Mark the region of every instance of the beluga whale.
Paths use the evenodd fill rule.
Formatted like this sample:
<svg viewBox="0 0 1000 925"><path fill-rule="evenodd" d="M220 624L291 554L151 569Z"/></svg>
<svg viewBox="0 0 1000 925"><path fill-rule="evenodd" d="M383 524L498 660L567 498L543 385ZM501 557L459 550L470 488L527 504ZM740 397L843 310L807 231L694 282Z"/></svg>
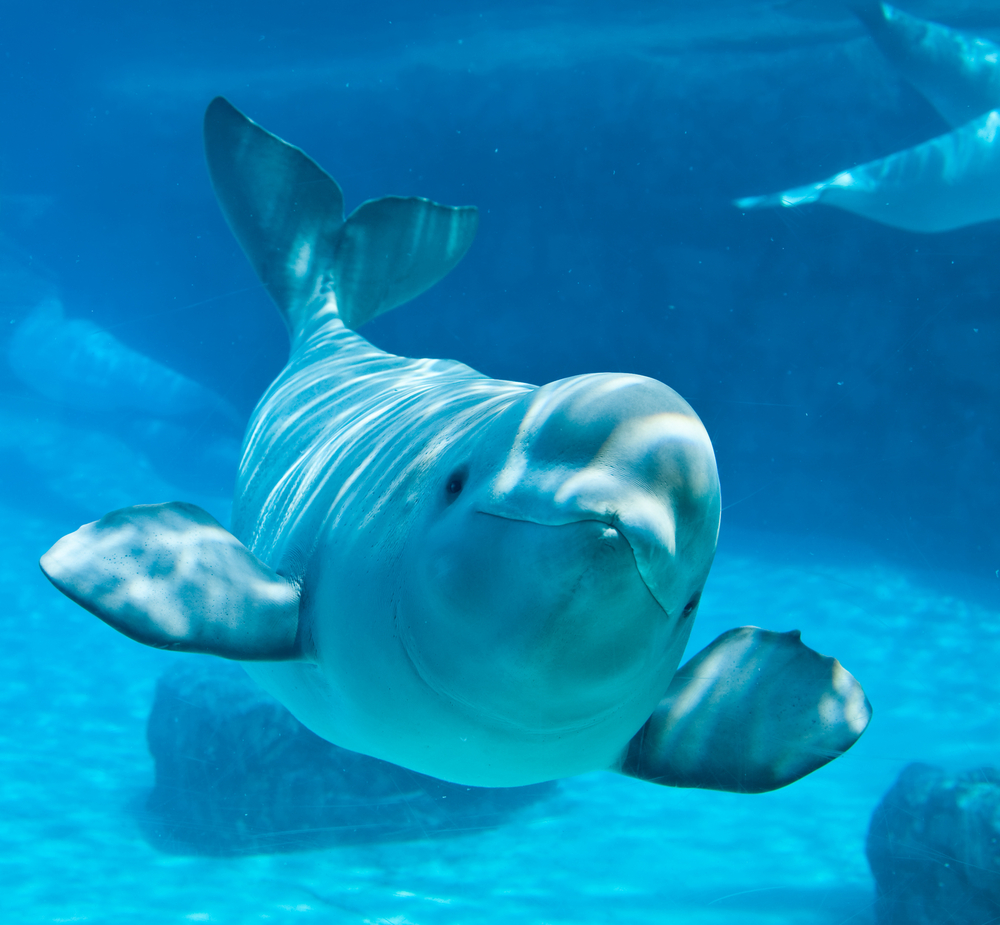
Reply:
<svg viewBox="0 0 1000 925"><path fill-rule="evenodd" d="M603 769L667 785L753 792L784 786L846 751L864 731L872 711L858 682L835 660L804 646L797 632L777 633L747 625L728 631L679 669L716 548L722 506L713 445L696 413L673 389L651 378L612 372L577 376L540 386L492 379L455 360L401 358L379 350L355 331L365 322L421 293L451 270L464 255L477 231L478 211L417 198L390 197L366 202L345 219L340 186L311 159L217 97L206 109L204 133L208 167L222 212L288 325L289 362L261 399L247 428L229 531L196 506L178 501L117 510L57 541L40 562L56 588L134 640L154 647L234 658L307 727L335 744L453 782L485 786L521 785Z"/></svg>
<svg viewBox="0 0 1000 925"><path fill-rule="evenodd" d="M863 0L848 4L867 27L877 46L898 72L922 94L952 127L952 131L885 157L843 170L829 178L776 193L735 199L736 208L791 207L816 202L834 206L893 227L918 232L941 232L1000 218L1000 113L1000 46L984 38L967 35L946 26L914 17L884 2Z"/></svg>

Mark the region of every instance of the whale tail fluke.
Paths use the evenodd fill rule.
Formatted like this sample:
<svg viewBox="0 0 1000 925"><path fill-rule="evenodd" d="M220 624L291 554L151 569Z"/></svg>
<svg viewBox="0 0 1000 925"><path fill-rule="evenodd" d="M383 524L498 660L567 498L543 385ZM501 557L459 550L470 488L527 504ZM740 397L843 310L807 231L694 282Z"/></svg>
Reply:
<svg viewBox="0 0 1000 925"><path fill-rule="evenodd" d="M449 272L469 249L478 227L478 210L474 207L449 207L421 198L388 197L366 202L344 220L342 193L336 181L303 152L252 122L221 96L208 105L204 122L205 151L212 183L226 219L262 281L279 308L293 338L297 338L316 314L329 314L332 305L346 326L353 329L422 293Z"/></svg>

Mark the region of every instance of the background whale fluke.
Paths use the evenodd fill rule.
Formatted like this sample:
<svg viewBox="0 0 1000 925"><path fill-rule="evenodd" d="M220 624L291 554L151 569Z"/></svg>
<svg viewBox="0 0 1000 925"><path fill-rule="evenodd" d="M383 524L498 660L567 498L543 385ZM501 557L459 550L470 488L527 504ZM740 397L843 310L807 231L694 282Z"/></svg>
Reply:
<svg viewBox="0 0 1000 925"><path fill-rule="evenodd" d="M745 209L780 207L792 207L818 201L822 198L824 192L837 177L817 183L809 184L776 193L739 198L733 201L737 208Z"/></svg>
<svg viewBox="0 0 1000 925"><path fill-rule="evenodd" d="M1000 123L1000 45L911 15L882 2L862 2L847 4L864 23L884 56L935 108L954 130L914 146L835 174L824 180L771 194L739 198L733 204L740 209L791 207L813 202L822 202L899 229L926 233L941 232L1000 218L1000 191L996 182L1000 163L996 132Z"/></svg>
<svg viewBox="0 0 1000 925"><path fill-rule="evenodd" d="M1000 111L993 110L953 131L913 147L844 171L822 181L772 194L738 199L733 203L739 208L793 207L812 202L822 202L896 228L923 233L941 232L1000 218L1000 186L995 182L1000 170L1000 146L996 142L1000 121Z"/></svg>

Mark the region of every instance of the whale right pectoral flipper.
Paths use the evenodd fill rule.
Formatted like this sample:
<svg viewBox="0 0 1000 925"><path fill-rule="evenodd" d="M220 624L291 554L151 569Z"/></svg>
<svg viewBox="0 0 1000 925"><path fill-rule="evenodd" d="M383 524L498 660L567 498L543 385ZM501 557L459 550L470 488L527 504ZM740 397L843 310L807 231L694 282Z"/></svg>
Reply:
<svg viewBox="0 0 1000 925"><path fill-rule="evenodd" d="M115 511L61 539L39 561L43 572L60 591L130 638L157 648L203 653L247 661L276 661L302 658L299 636L299 586L264 564L205 511L192 504L176 503L133 506Z"/></svg>
<svg viewBox="0 0 1000 925"><path fill-rule="evenodd" d="M728 630L677 671L664 698L628 747L620 773L666 785L751 793L775 790L803 777L849 749L865 729L873 712L859 683L833 658L823 656L801 643L798 631L779 633L748 626Z"/></svg>

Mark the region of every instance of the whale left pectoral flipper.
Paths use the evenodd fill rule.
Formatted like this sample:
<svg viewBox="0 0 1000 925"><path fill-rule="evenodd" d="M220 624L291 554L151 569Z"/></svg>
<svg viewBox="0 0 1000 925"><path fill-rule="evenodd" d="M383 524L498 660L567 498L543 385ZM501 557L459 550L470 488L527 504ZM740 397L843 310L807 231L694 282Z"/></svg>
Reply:
<svg viewBox="0 0 1000 925"><path fill-rule="evenodd" d="M678 670L664 699L628 746L620 773L665 785L750 793L778 789L814 771L850 748L867 726L873 711L859 683L833 658L823 656L801 643L798 632L776 633L753 627L739 627L723 634Z"/></svg>
<svg viewBox="0 0 1000 925"><path fill-rule="evenodd" d="M39 560L43 572L59 590L129 638L157 648L203 653L245 661L277 661L303 658L299 637L299 586L259 560L205 511L192 504L176 503L134 506L115 511L57 541Z"/></svg>

